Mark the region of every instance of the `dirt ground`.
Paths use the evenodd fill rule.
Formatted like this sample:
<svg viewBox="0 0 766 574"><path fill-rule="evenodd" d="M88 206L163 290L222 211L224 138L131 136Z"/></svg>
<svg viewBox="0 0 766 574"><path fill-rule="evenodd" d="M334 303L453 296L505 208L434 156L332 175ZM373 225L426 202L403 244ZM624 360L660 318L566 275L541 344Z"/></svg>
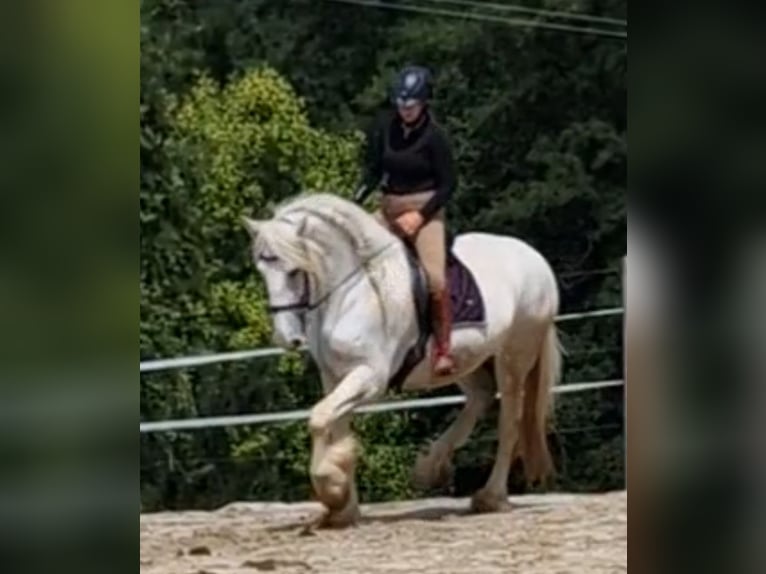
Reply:
<svg viewBox="0 0 766 574"><path fill-rule="evenodd" d="M273 504L237 503L213 512L186 512L149 514L140 516L140 571L145 574L256 574L263 571L281 574L405 574L538 574L611 573L627 571L627 494L623 492L593 495L554 495L511 497L512 510L501 514L473 515L466 512L468 500L434 499L362 506L363 522L351 529L335 531L323 530L307 534L304 524L316 515L319 507L313 504Z"/></svg>

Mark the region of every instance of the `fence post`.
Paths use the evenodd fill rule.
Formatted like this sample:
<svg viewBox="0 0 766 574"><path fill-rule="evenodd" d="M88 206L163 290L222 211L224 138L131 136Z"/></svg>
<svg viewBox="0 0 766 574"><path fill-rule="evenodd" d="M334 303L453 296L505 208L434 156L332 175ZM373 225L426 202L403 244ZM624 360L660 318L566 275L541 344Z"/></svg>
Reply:
<svg viewBox="0 0 766 574"><path fill-rule="evenodd" d="M628 470L628 402L627 398L628 388L628 327L627 275L628 271L627 264L627 253L622 259L621 272L621 291L623 311L623 422L624 446L623 461L625 490L627 490Z"/></svg>

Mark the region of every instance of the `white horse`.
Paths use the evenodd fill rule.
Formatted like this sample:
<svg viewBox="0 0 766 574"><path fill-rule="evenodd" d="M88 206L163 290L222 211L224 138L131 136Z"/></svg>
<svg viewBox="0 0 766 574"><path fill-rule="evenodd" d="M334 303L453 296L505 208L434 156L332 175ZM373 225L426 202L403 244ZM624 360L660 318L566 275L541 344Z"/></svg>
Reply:
<svg viewBox="0 0 766 574"><path fill-rule="evenodd" d="M350 429L351 415L358 406L383 398L389 381L420 334L405 244L357 205L331 194L307 194L279 206L272 220L244 220L252 238L252 255L268 289L276 343L286 348L307 347L320 372L325 396L312 409L308 426L312 435L311 482L317 497L327 507L322 523L331 527L353 524L360 514L354 472L358 449ZM428 354L403 382L403 390L426 390L457 382L468 399L453 424L418 458L413 475L420 486L436 485L448 475L453 452L466 442L475 425L500 392L498 447L493 469L486 485L471 498L475 511L496 511L507 506L507 479L513 458L522 457L528 481L545 478L554 470L546 441L546 422L551 409L551 389L560 376L561 354L554 319L558 311L558 292L554 274L545 259L529 245L517 239L485 233L467 233L456 237L452 250L474 276L486 306L486 321L481 325L455 329L451 338L457 369L452 376L432 378Z"/></svg>

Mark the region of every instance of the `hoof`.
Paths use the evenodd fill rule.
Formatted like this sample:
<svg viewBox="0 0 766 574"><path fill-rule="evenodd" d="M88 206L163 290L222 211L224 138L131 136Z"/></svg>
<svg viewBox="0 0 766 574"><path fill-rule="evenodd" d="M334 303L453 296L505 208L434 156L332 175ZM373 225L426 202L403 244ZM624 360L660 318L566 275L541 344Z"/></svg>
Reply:
<svg viewBox="0 0 766 574"><path fill-rule="evenodd" d="M440 461L427 454L418 456L411 478L413 484L416 488L425 490L435 488L445 487L450 484L453 476L454 469L452 464L448 458L442 457Z"/></svg>
<svg viewBox="0 0 766 574"><path fill-rule="evenodd" d="M330 476L321 475L312 477L312 481L316 498L331 511L339 511L347 506L350 500L351 491L349 481Z"/></svg>
<svg viewBox="0 0 766 574"><path fill-rule="evenodd" d="M340 511L356 500L353 491L353 480L355 456L355 443L352 438L348 437L335 443L328 448L323 458L316 467L312 468L311 479L315 494L319 501L332 511Z"/></svg>
<svg viewBox="0 0 766 574"><path fill-rule="evenodd" d="M506 512L510 510L511 506L507 499L507 495L493 493L481 490L474 494L471 500L471 511L475 513L485 513Z"/></svg>
<svg viewBox="0 0 766 574"><path fill-rule="evenodd" d="M355 526L359 522L361 515L358 505L350 508L339 511L326 510L309 524L307 528L308 532L314 529L341 529Z"/></svg>

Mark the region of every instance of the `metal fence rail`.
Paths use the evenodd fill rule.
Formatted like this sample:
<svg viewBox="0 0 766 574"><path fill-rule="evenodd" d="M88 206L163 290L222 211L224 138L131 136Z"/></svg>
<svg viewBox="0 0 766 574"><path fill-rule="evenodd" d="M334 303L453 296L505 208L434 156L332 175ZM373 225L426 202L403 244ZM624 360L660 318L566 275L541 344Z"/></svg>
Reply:
<svg viewBox="0 0 766 574"><path fill-rule="evenodd" d="M172 420L140 423L140 433L163 432L234 426L287 422L308 419L311 410L302 409L298 410L268 413L260 413ZM465 402L465 396L461 395L382 402L363 406L356 410L357 413L375 413L454 405ZM624 385L624 380L608 380L591 382L565 384L554 387L553 392L557 394L565 394L620 386Z"/></svg>
<svg viewBox="0 0 766 574"><path fill-rule="evenodd" d="M284 349L276 347L238 351L204 355L152 360L140 362L139 369L141 373L165 370L188 368L220 363L255 359L280 355L285 353ZM564 322L582 319L619 315L623 313L623 307L613 308L560 315L556 318L556 322ZM305 351L305 348L299 350Z"/></svg>
<svg viewBox="0 0 766 574"><path fill-rule="evenodd" d="M140 362L140 373L147 372L195 367L218 363L248 360L280 355L285 353L284 349L277 347L238 351L196 356L183 357L145 361ZM306 349L299 349L302 351Z"/></svg>

